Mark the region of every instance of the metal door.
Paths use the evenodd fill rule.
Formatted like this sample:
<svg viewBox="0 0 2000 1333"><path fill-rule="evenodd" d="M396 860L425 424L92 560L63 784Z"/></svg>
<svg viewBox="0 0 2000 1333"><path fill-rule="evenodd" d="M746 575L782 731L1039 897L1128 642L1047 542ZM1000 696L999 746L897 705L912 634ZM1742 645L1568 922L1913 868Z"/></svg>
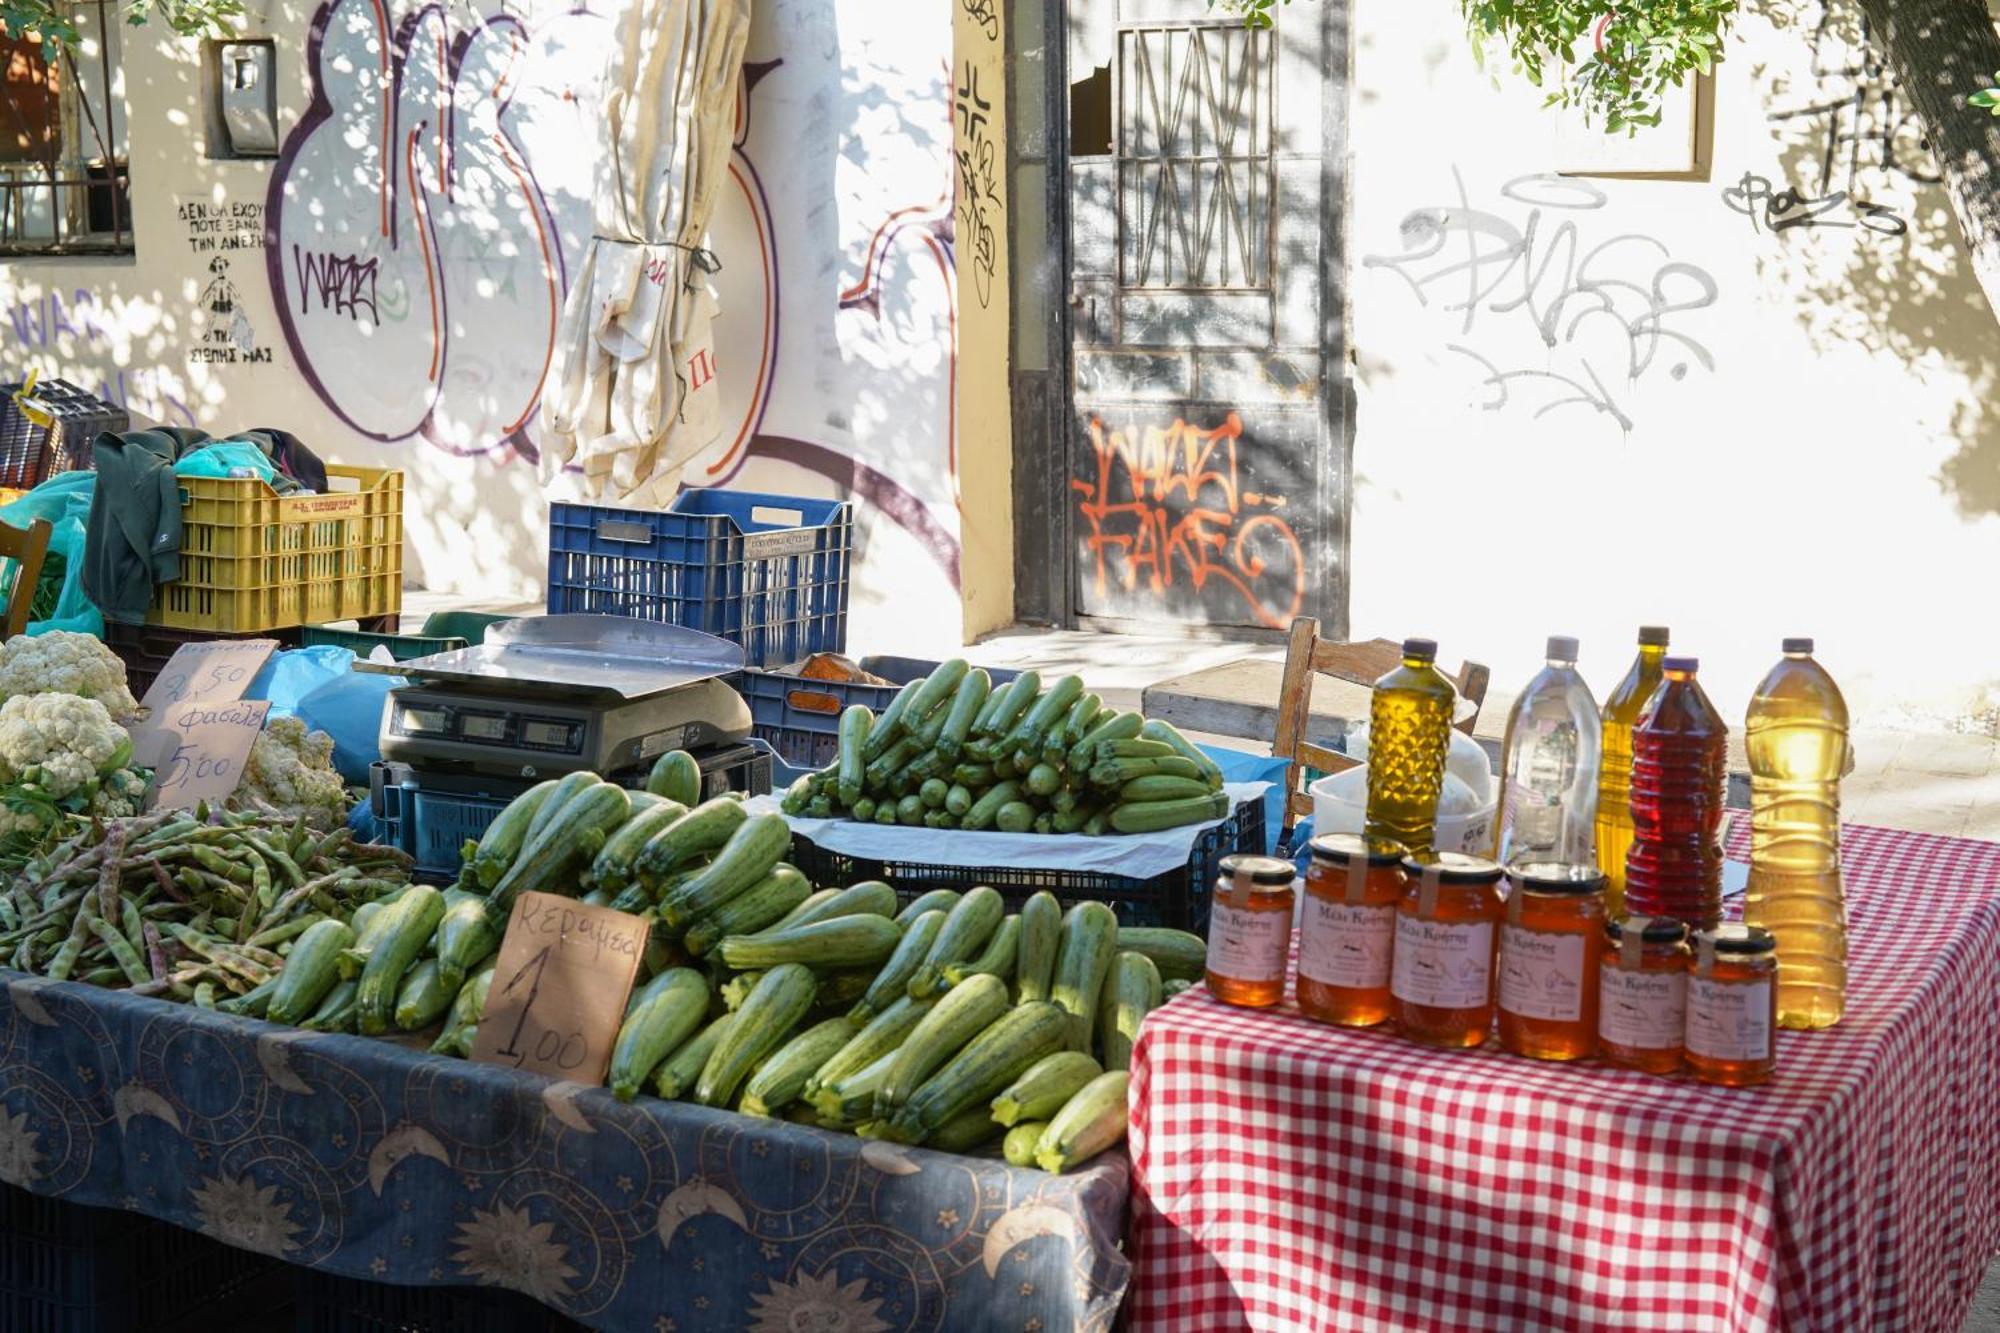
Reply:
<svg viewBox="0 0 2000 1333"><path fill-rule="evenodd" d="M1338 266L1345 89L1345 6L1332 0L1288 9L1275 30L1257 31L1213 12L1205 0L1071 0L1069 66L1071 89L1109 86L1109 143L1074 145L1069 161L1071 389L1067 526L1073 555L1070 605L1075 621L1283 629L1296 614L1319 614L1331 634L1345 633L1346 397Z"/></svg>

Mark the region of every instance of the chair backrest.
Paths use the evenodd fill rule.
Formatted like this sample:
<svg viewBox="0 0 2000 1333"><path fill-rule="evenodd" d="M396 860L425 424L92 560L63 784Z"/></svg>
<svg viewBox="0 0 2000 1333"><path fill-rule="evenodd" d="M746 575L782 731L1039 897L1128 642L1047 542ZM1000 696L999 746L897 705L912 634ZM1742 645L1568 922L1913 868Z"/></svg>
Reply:
<svg viewBox="0 0 2000 1333"><path fill-rule="evenodd" d="M48 520L37 518L24 530L0 522L0 559L11 561L12 575L11 583L6 582L6 574L0 571L0 598L4 598L5 615L0 615L0 641L24 633L53 528Z"/></svg>
<svg viewBox="0 0 2000 1333"><path fill-rule="evenodd" d="M1325 675L1367 687L1402 662L1401 645L1382 639L1353 643L1322 641L1317 620L1301 617L1293 621L1282 679L1273 754L1290 760L1286 775L1286 826L1288 830L1297 816L1311 813L1313 801L1302 785L1306 768L1331 774L1359 767L1359 761L1308 740L1314 675ZM1453 682L1462 696L1474 705L1470 712L1456 723L1459 730L1471 735L1491 674L1485 665L1465 660Z"/></svg>

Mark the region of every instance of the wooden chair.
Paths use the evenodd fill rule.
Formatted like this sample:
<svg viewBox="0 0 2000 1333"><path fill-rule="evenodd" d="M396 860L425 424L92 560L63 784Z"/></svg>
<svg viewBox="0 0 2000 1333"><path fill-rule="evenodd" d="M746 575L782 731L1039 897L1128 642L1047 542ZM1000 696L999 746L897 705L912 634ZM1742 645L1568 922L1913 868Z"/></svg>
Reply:
<svg viewBox="0 0 2000 1333"><path fill-rule="evenodd" d="M45 559L53 527L47 520L37 518L24 530L0 522L0 559L12 562L10 566L0 564L0 603L5 605L4 615L0 617L0 641L23 633L27 625L35 592ZM6 570L11 567L13 572L11 583L6 582Z"/></svg>
<svg viewBox="0 0 2000 1333"><path fill-rule="evenodd" d="M1401 644L1381 639L1357 643L1322 641L1317 620L1302 616L1293 622L1282 681L1273 754L1290 760L1285 779L1287 804L1284 821L1288 832L1298 816L1312 813L1312 798L1301 786L1306 768L1331 774L1358 767L1361 762L1308 740L1314 674L1321 674L1367 687L1401 663ZM1491 674L1482 663L1463 661L1454 682L1461 696L1472 703L1473 709L1455 723L1458 730L1471 735Z"/></svg>

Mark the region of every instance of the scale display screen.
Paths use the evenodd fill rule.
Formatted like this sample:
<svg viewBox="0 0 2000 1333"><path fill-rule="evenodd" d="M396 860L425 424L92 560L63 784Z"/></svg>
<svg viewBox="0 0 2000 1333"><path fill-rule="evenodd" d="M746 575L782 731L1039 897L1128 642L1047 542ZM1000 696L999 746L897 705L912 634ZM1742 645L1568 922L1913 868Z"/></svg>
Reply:
<svg viewBox="0 0 2000 1333"><path fill-rule="evenodd" d="M423 708L403 707L400 713L400 729L407 734L428 735L437 735L446 733L450 727L447 712L441 708Z"/></svg>
<svg viewBox="0 0 2000 1333"><path fill-rule="evenodd" d="M460 716L460 734L467 739L490 742L504 742L508 735L508 720L505 716L469 713Z"/></svg>
<svg viewBox="0 0 2000 1333"><path fill-rule="evenodd" d="M570 751L576 748L577 725L571 723L539 720L524 720L521 730L522 744L532 748Z"/></svg>

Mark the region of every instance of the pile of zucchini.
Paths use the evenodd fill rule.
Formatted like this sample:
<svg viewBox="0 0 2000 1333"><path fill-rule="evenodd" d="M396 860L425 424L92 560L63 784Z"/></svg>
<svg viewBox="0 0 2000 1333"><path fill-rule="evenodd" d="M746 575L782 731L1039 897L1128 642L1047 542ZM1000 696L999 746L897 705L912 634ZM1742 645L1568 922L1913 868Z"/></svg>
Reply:
<svg viewBox="0 0 2000 1333"><path fill-rule="evenodd" d="M829 769L803 776L783 798L786 814L823 818L846 816L875 823L1025 833L1142 833L1216 820L1230 813L1219 767L1168 723L1104 707L1076 675L1063 676L1045 689L1032 669L995 688L986 672L956 658L904 687L879 717L862 704L849 707L840 719L837 760Z"/></svg>

